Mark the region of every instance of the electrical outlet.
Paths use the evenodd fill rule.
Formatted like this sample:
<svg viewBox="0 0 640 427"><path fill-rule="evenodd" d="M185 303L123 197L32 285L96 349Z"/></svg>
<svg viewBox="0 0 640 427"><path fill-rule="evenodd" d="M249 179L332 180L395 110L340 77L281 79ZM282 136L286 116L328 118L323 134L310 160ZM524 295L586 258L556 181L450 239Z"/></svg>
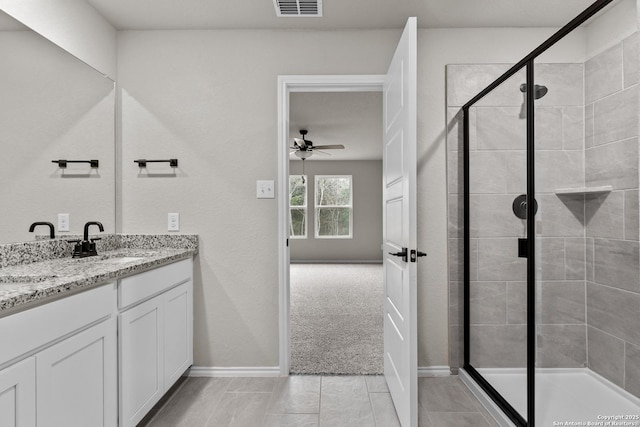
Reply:
<svg viewBox="0 0 640 427"><path fill-rule="evenodd" d="M272 180L257 180L257 198L275 198L274 181Z"/></svg>
<svg viewBox="0 0 640 427"><path fill-rule="evenodd" d="M168 213L168 231L179 231L180 227L180 222L179 213Z"/></svg>
<svg viewBox="0 0 640 427"><path fill-rule="evenodd" d="M62 232L62 231L66 232L70 231L70 221L69 214L67 213L59 213L58 216L58 231Z"/></svg>

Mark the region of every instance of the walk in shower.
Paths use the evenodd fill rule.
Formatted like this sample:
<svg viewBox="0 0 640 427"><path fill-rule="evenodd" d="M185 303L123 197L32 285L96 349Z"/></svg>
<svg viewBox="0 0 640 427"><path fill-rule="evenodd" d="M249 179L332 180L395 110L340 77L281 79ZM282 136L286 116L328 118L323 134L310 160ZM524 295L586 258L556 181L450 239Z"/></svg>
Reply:
<svg viewBox="0 0 640 427"><path fill-rule="evenodd" d="M599 0L517 64L468 64L447 66L450 284L450 361L470 387L508 422L518 426L591 425L640 425L640 222L638 193L639 181L639 109L640 51L635 0L619 1ZM584 45L584 59L576 62L576 50ZM571 60L562 61L563 51L572 55Z"/></svg>

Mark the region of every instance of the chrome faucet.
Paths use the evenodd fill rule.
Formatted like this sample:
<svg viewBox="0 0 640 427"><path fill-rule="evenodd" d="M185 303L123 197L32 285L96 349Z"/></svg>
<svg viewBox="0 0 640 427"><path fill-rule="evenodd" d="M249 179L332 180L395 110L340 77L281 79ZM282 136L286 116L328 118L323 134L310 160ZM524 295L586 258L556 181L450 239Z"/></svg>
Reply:
<svg viewBox="0 0 640 427"><path fill-rule="evenodd" d="M88 233L90 225L96 225L102 233L104 231L104 227L100 222L94 221L89 221L84 226L84 233L82 241L78 240L69 240L68 243L75 243L74 249L72 257L75 258L80 258L97 255L97 253L95 241L102 239L100 238L93 238L89 239L89 235Z"/></svg>
<svg viewBox="0 0 640 427"><path fill-rule="evenodd" d="M29 232L34 232L36 226L43 225L47 225L50 229L50 239L54 239L55 238L54 225L50 222L36 222L32 223L29 229Z"/></svg>

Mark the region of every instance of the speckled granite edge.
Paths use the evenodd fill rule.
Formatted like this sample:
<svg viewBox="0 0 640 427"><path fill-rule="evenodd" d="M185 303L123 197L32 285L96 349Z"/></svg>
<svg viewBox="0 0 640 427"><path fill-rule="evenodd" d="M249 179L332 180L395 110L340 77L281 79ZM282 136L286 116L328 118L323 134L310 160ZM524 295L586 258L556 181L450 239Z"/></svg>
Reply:
<svg viewBox="0 0 640 427"><path fill-rule="evenodd" d="M182 234L178 235L174 234L118 234L119 244L119 248L136 249L153 249L170 248L192 250L198 252L199 239L197 234Z"/></svg>
<svg viewBox="0 0 640 427"><path fill-rule="evenodd" d="M113 251L106 251L101 255L78 259L69 257L62 259L52 259L38 263L22 264L0 269L0 317L7 315L53 296L70 291L86 288L134 274L193 256L196 252L192 249L166 248L154 249L120 249ZM129 261L111 263L110 259L117 259L123 257L133 258Z"/></svg>
<svg viewBox="0 0 640 427"><path fill-rule="evenodd" d="M68 235L61 238L15 243L0 245L0 268L61 258L72 257L73 245L67 240L82 239L81 235ZM113 234L109 235L94 235L90 237L101 237L96 243L98 253L124 248L133 249L154 249L171 248L192 250L197 254L199 241L197 234L156 234Z"/></svg>

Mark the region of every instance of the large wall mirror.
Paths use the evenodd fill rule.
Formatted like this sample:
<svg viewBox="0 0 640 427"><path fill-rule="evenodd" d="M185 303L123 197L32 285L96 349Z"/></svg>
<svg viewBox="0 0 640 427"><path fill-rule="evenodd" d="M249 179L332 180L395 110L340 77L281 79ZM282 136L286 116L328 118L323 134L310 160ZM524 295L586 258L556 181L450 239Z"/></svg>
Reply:
<svg viewBox="0 0 640 427"><path fill-rule="evenodd" d="M0 244L34 240L37 235L48 234L47 228L38 228L34 234L29 232L29 225L36 221L47 221L56 225L56 235L62 237L72 234L81 234L86 221L101 221L105 228L105 233L113 233L115 229L115 85L113 81L0 10L0 146L2 150L0 170ZM64 169L52 160L99 160L98 168L92 167L90 163L68 163ZM58 229L58 214L69 214L69 231L61 233Z"/></svg>

